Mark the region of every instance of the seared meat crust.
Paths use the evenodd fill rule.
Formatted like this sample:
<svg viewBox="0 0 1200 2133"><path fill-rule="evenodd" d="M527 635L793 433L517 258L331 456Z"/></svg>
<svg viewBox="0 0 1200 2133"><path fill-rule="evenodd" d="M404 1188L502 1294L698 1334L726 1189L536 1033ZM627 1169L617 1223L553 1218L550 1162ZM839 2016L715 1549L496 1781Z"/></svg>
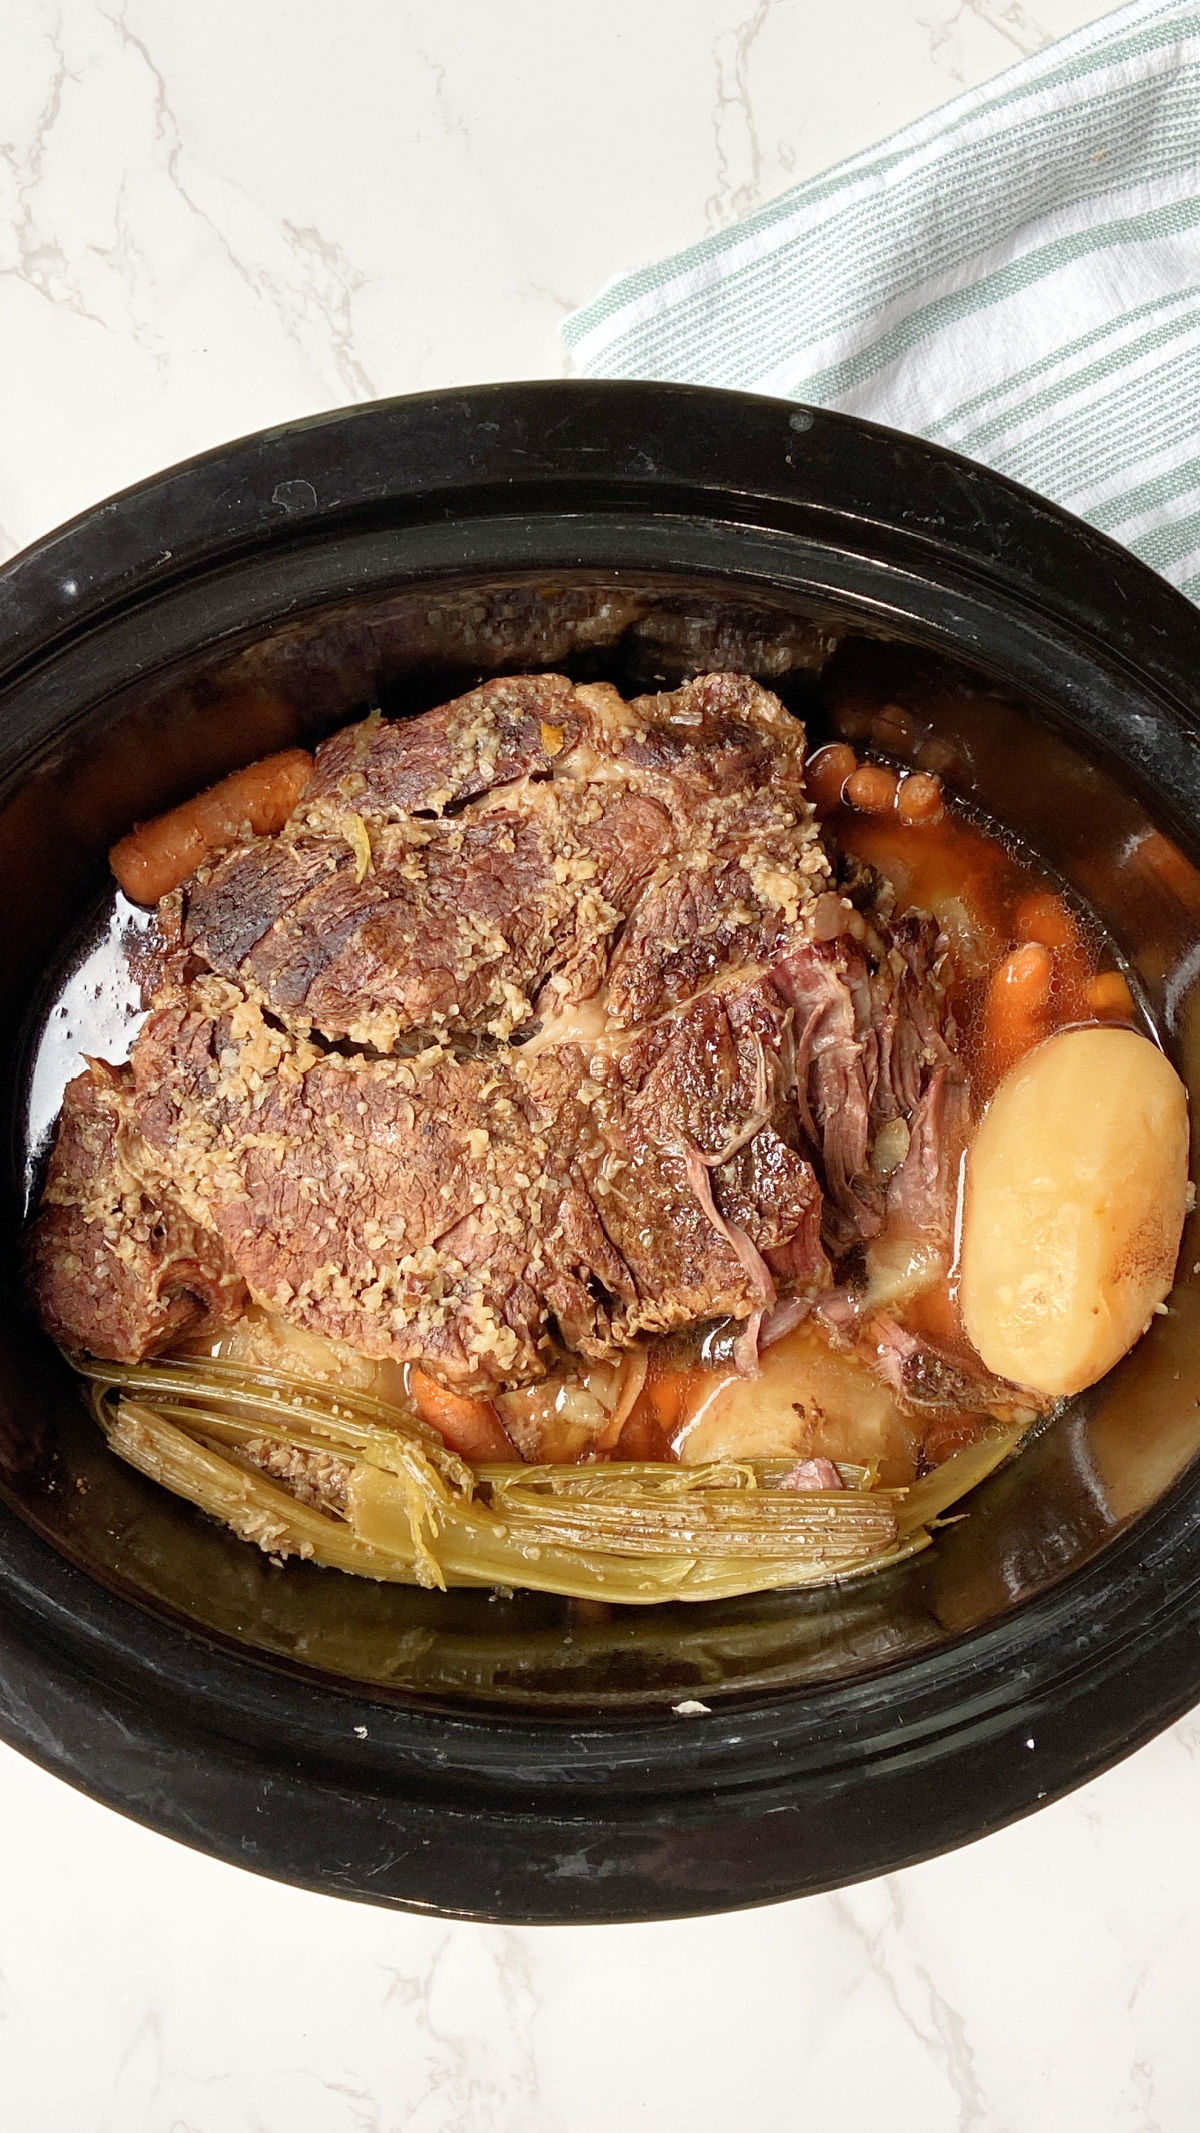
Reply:
<svg viewBox="0 0 1200 2133"><path fill-rule="evenodd" d="M235 1322L244 1309L248 1291L216 1234L187 1215L133 1122L130 1072L95 1060L67 1087L38 1217L26 1241L27 1276L45 1328L63 1347L135 1362L188 1335Z"/></svg>
<svg viewBox="0 0 1200 2133"><path fill-rule="evenodd" d="M707 676L668 695L624 703L612 689L542 676L499 680L423 718L388 723L372 718L325 743L302 803L282 836L254 839L200 872L186 892L183 940L210 967L247 985L293 1027L389 1049L412 1031L507 1036L549 1006L592 998L608 975L607 1014L629 1025L683 999L717 971L764 960L829 876L802 788L803 728L748 677Z"/></svg>
<svg viewBox="0 0 1200 2133"><path fill-rule="evenodd" d="M637 1336L724 1314L747 1316L770 1300L771 1281L759 1253L790 1246L793 1278L827 1279L819 1238L820 1194L810 1165L757 1108L764 1046L742 1007L708 995L678 1013L666 1042L622 1057L563 1044L528 1057L458 1059L439 1046L411 1059L329 1055L277 1028L229 982L208 977L152 1018L134 1050L134 1103L139 1128L197 1222L213 1229L259 1299L298 1323L341 1339L368 1355L420 1361L465 1390L541 1376L562 1344L592 1356L608 1354ZM723 1195L729 1169L729 1214L718 1216L708 1193ZM786 1008L772 1007L776 1036L786 1029Z"/></svg>

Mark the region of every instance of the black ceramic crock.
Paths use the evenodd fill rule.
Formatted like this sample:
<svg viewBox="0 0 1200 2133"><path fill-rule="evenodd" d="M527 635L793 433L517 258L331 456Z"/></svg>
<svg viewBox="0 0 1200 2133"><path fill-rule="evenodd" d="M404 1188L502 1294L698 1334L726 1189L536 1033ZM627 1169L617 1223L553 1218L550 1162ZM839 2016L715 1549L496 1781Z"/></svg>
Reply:
<svg viewBox="0 0 1200 2133"><path fill-rule="evenodd" d="M854 420L748 397L654 384L498 386L355 408L232 444L101 505L0 571L0 959L5 1057L7 1279L0 1336L0 1734L93 1797L221 1858L325 1892L462 1916L533 1921L645 1919L761 1903L878 1873L991 1831L1103 1769L1187 1708L1200 1692L1200 1379L1195 1240L1188 1234L1172 1307L1126 1364L981 1488L928 1552L895 1570L824 1592L608 1613L533 1596L431 1595L268 1561L111 1459L80 1405L74 1381L19 1305L15 1243L44 1120L31 1122L30 1056L105 908L107 845L131 823L258 754L320 734L374 700L401 716L492 671L551 666L644 689L710 666L752 667L823 735L840 724L870 745L871 703L892 689L911 712L909 746L1034 849L1105 920L1149 1015L1195 1094L1200 1083L1200 755L1196 747L1200 616L1125 552L1044 502L957 456Z"/></svg>

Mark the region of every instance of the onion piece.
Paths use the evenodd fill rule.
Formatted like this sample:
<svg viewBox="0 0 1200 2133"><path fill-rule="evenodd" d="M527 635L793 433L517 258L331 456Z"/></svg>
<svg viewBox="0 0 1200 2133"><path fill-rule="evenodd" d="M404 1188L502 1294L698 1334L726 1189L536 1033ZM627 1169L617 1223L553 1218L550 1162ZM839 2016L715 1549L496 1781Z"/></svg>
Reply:
<svg viewBox="0 0 1200 2133"><path fill-rule="evenodd" d="M812 1309L811 1299L803 1297L791 1297L777 1303L774 1309L764 1316L759 1330L758 1345L760 1353L791 1332L809 1315Z"/></svg>
<svg viewBox="0 0 1200 2133"><path fill-rule="evenodd" d="M611 1450L618 1442L624 1425L644 1387L648 1371L648 1353L644 1347L634 1346L626 1352L618 1399L611 1416L594 1447L597 1452Z"/></svg>

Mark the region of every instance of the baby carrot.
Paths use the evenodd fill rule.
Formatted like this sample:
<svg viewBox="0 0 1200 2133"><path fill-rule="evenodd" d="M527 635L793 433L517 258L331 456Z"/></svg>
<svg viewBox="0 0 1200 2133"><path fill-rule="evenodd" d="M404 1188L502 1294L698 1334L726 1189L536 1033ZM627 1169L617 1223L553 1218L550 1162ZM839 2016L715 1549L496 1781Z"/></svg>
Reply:
<svg viewBox="0 0 1200 2133"><path fill-rule="evenodd" d="M1119 971L1107 971L1094 976L1085 987L1086 1002L1091 1013L1101 1019L1135 1021L1135 1012L1133 999L1128 983Z"/></svg>
<svg viewBox="0 0 1200 2133"><path fill-rule="evenodd" d="M840 804L847 781L857 771L858 765L854 750L844 743L834 743L822 747L811 756L806 764L805 779L808 795L819 817L826 815Z"/></svg>
<svg viewBox="0 0 1200 2133"><path fill-rule="evenodd" d="M515 1452L491 1402L455 1392L445 1387L414 1365L408 1372L408 1389L419 1416L440 1434L451 1449L470 1461L514 1461Z"/></svg>
<svg viewBox="0 0 1200 2133"><path fill-rule="evenodd" d="M686 1367L668 1366L650 1372L645 1384L624 1424L616 1449L618 1458L656 1460L668 1456L672 1437L682 1420L695 1384L695 1373Z"/></svg>
<svg viewBox="0 0 1200 2133"><path fill-rule="evenodd" d="M941 819L944 811L941 784L935 777L922 773L914 773L902 778L896 800L897 811L902 819L912 824L923 823L933 824Z"/></svg>
<svg viewBox="0 0 1200 2133"><path fill-rule="evenodd" d="M1044 1015L1049 999L1054 968L1049 950L1042 942L1031 942L1011 952L991 975L985 1010L985 1042L996 1073L1002 1074L1037 1042L1043 1033Z"/></svg>
<svg viewBox="0 0 1200 2133"><path fill-rule="evenodd" d="M121 888L134 903L151 905L188 878L207 857L235 843L248 829L255 834L268 834L280 828L293 811L311 776L312 758L305 750L292 749L263 759L235 773L169 811L137 827L110 850L110 866Z"/></svg>
<svg viewBox="0 0 1200 2133"><path fill-rule="evenodd" d="M1042 944L1051 949L1077 948L1080 944L1079 932L1075 920L1060 897L1049 891L1038 891L1024 898L1018 907L1015 916L1015 928L1021 939Z"/></svg>
<svg viewBox="0 0 1200 2133"><path fill-rule="evenodd" d="M1150 831L1134 849L1129 863L1150 869L1187 907L1195 909L1200 897L1200 876L1181 851L1158 831Z"/></svg>
<svg viewBox="0 0 1200 2133"><path fill-rule="evenodd" d="M889 812L896 802L899 783L896 773L880 765L868 764L859 767L847 780L845 791L846 800L856 809L869 814L883 814Z"/></svg>
<svg viewBox="0 0 1200 2133"><path fill-rule="evenodd" d="M911 753L916 735L916 729L913 718L903 706L890 701L881 705L871 724L871 738L881 751L896 754Z"/></svg>

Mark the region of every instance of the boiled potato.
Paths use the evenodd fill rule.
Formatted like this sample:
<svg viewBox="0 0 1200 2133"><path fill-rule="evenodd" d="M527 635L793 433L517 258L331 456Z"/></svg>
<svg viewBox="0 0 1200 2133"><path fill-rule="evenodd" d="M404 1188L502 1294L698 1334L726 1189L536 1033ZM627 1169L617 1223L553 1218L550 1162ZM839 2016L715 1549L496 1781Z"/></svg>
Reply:
<svg viewBox="0 0 1200 2133"><path fill-rule="evenodd" d="M878 1464L880 1481L887 1486L906 1486L914 1477L920 1427L903 1414L890 1388L854 1354L834 1351L814 1326L804 1323L765 1351L755 1375L714 1374L711 1389L690 1420L677 1450L683 1465L732 1460L825 1457L837 1463Z"/></svg>
<svg viewBox="0 0 1200 2133"><path fill-rule="evenodd" d="M967 1333L989 1370L1050 1397L1076 1393L1102 1377L1136 1341L1172 1284L1187 1199L1188 1115L1185 1089L1168 1061L1150 1040L1131 1029L1094 1027L1064 1030L1036 1047L1004 1077L985 1115L969 1154L962 1238L960 1303Z"/></svg>

